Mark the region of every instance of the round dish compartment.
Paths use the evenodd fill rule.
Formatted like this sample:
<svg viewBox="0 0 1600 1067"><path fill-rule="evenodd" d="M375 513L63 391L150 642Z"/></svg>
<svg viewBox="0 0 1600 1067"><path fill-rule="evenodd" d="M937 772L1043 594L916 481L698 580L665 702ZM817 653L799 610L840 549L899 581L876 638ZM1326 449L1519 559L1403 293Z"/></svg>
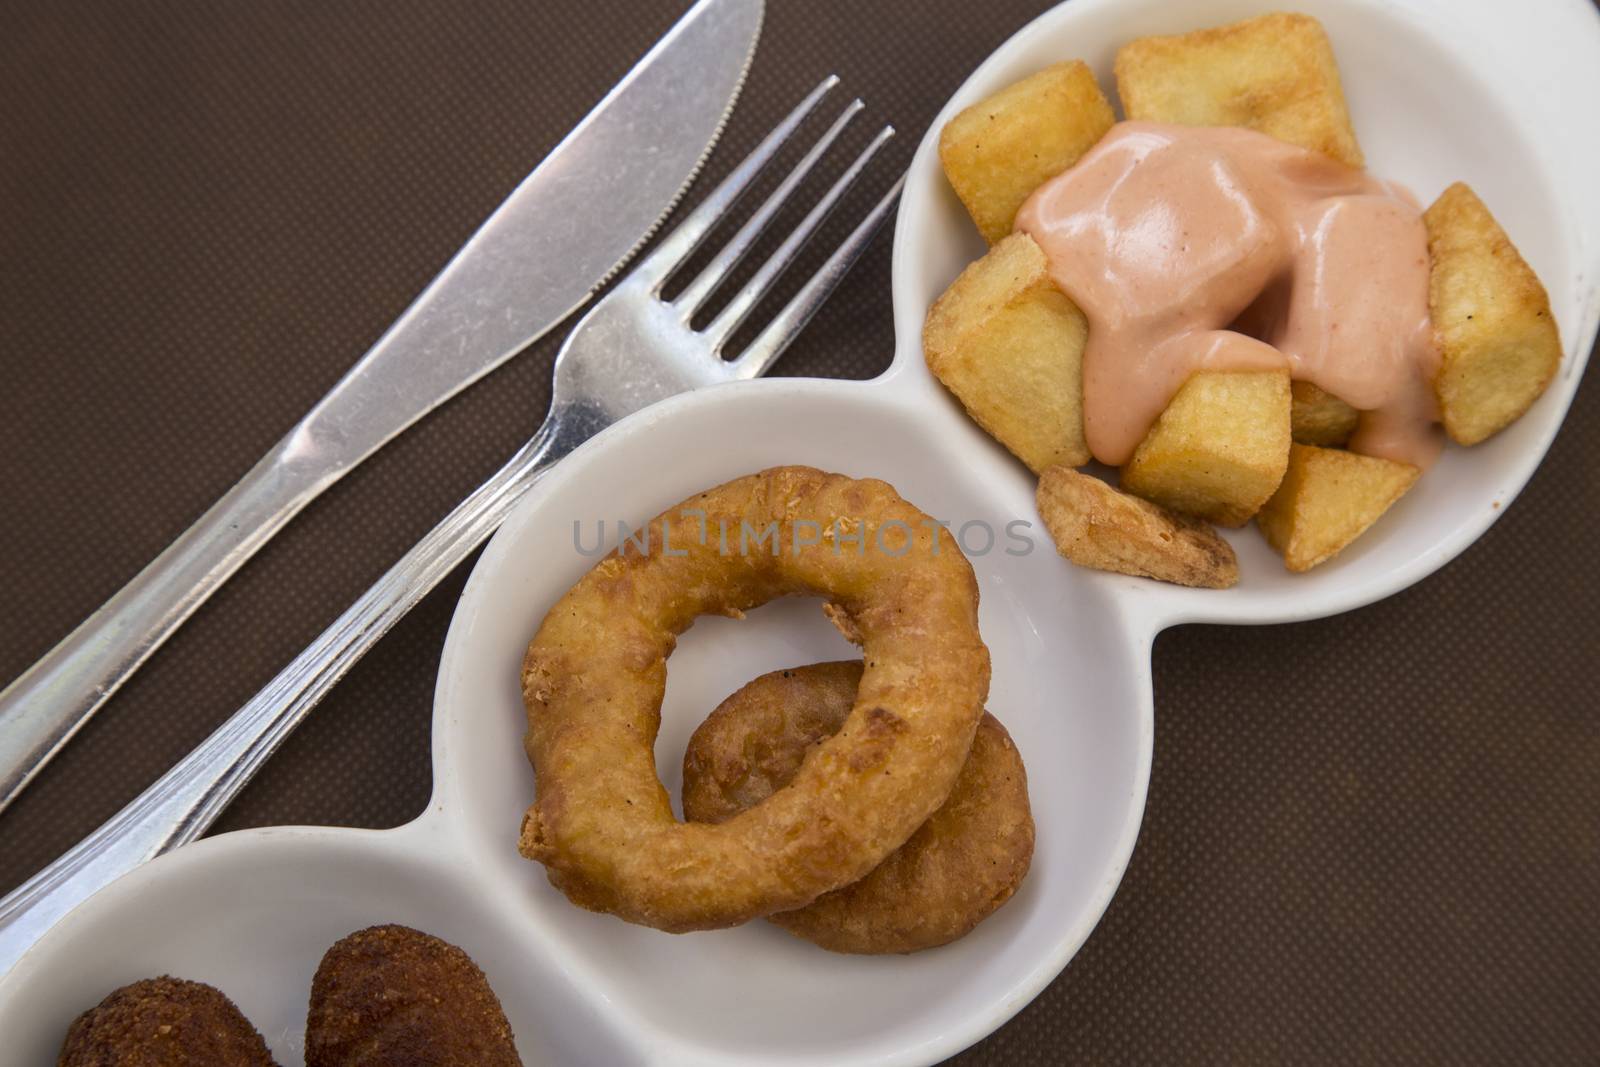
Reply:
<svg viewBox="0 0 1600 1067"><path fill-rule="evenodd" d="M264 1036L281 1065L301 1064L311 979L325 950L348 932L389 921L414 926L461 946L480 964L503 1003L525 1063L639 1063L643 1052L595 1009L566 973L530 945L522 922L478 890L476 874L462 865L427 816L394 832L315 828L276 828L236 832L188 845L122 878L69 916L7 975L0 1015L6 1029L6 1062L54 1064L70 1022L118 985L164 973L211 983L226 993Z"/></svg>
<svg viewBox="0 0 1600 1067"><path fill-rule="evenodd" d="M1366 534L1337 558L1306 574L1290 574L1256 529L1222 530L1239 555L1241 583L1226 592L1185 589L1105 575L1093 576L1144 601L1154 628L1186 621L1265 623L1313 618L1349 610L1398 591L1438 569L1480 536L1519 492L1548 448L1569 406L1600 323L1600 201L1592 193L1593 175L1600 172L1600 146L1585 134L1580 101L1600 93L1600 20L1587 0L1561 0L1531 8L1488 0L1307 0L1293 8L1321 20L1332 40L1356 132L1373 172L1408 185L1425 205L1456 180L1466 181L1482 196L1547 286L1565 349L1562 368L1544 395L1523 418L1487 442L1469 449L1451 445L1433 469ZM1043 14L994 53L964 84L934 121L911 166L896 230L893 285L898 352L890 376L896 387L961 416L960 406L925 370L920 333L927 307L986 246L942 175L937 153L938 130L960 110L1052 63L1079 57L1091 65L1108 96L1114 92L1112 65L1117 48L1138 35L1181 33L1282 9L1263 0L1211 0L1175 5L1165 0L1075 0ZM1003 448L965 419L971 451L987 451L1016 466ZM1569 58L1552 78L1551 58L1558 50Z"/></svg>
<svg viewBox="0 0 1600 1067"><path fill-rule="evenodd" d="M1060 560L1032 514L1031 485L1019 471L967 456L947 438L946 420L893 401L886 391L850 383L769 380L692 394L618 429L552 474L536 505L520 510L491 544L463 596L444 657L436 703L437 801L469 864L491 884L514 887L533 944L564 967L588 975L596 996L648 1031L647 1045L684 1062L925 1062L969 1042L1016 1010L1059 970L1097 921L1126 864L1142 811L1151 743L1146 645L1122 624L1117 604ZM910 957L866 958L831 955L761 922L726 931L674 936L577 910L514 848L521 813L533 799L533 777L520 746L525 721L516 678L525 646L550 604L594 563L575 549L573 522L590 548L598 521L640 523L699 490L766 466L797 463L890 482L909 500L961 533L981 588L980 624L994 661L989 708L1006 724L1027 763L1038 836L1033 868L1014 899L961 942ZM656 764L672 788L688 735L723 697L764 671L852 654L813 601L776 601L741 621L702 619L684 636L672 659Z"/></svg>

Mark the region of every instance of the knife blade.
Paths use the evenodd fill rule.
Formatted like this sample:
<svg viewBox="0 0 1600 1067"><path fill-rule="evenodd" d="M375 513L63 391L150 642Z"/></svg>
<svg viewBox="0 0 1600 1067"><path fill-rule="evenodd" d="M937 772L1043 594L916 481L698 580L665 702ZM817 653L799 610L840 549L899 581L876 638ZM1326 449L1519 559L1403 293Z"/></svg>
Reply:
<svg viewBox="0 0 1600 1067"><path fill-rule="evenodd" d="M715 144L743 83L762 24L763 0L699 0L519 185L368 352L249 473L144 570L0 694L0 810L197 607L309 501L421 417L532 343L580 306L628 261L675 205Z"/></svg>

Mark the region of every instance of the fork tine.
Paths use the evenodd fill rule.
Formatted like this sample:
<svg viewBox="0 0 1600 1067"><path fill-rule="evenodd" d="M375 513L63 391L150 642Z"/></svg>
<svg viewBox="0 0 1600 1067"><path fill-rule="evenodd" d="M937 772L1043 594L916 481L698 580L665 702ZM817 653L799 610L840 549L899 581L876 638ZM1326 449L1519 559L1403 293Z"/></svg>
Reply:
<svg viewBox="0 0 1600 1067"><path fill-rule="evenodd" d="M728 242L674 301L686 322L745 256L796 188L806 177L851 121L865 106L858 97L850 103L828 129Z"/></svg>
<svg viewBox="0 0 1600 1067"><path fill-rule="evenodd" d="M738 201L753 180L824 97L839 81L838 75L830 75L808 94L713 191L646 256L636 264L632 276L648 283L652 292L656 292L700 245L710 231Z"/></svg>
<svg viewBox="0 0 1600 1067"><path fill-rule="evenodd" d="M763 374L801 331L857 260L889 213L905 182L903 173L891 188L804 286L739 356L728 364L732 377L743 379L753 378Z"/></svg>
<svg viewBox="0 0 1600 1067"><path fill-rule="evenodd" d="M729 338L795 259L801 249L860 175L872 158L894 134L893 126L885 126L759 269L755 275L730 301L704 331L714 351L720 353Z"/></svg>

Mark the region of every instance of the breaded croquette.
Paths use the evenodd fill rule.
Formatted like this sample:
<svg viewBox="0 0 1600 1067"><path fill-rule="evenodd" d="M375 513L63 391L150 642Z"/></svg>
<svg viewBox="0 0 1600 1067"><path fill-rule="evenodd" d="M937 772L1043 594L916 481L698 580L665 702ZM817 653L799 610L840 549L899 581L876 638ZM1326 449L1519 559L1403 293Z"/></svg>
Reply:
<svg viewBox="0 0 1600 1067"><path fill-rule="evenodd" d="M521 1067L510 1025L482 970L463 950L438 938L401 925L382 925L361 930L338 941L325 953L313 979L306 1034L305 1067L347 1067L385 1065L425 1065L429 1067Z"/></svg>
<svg viewBox="0 0 1600 1067"><path fill-rule="evenodd" d="M58 1059L58 1067L277 1067L262 1036L225 994L208 984L165 976L137 981L114 990L96 1006L84 1012L71 1024Z"/></svg>

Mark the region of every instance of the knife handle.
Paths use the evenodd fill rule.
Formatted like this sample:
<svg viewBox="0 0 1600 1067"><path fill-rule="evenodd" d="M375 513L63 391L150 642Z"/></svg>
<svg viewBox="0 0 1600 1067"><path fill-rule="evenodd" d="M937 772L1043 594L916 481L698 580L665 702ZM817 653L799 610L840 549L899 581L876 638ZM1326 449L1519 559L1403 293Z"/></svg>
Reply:
<svg viewBox="0 0 1600 1067"><path fill-rule="evenodd" d="M547 469L602 426L604 421L558 410L506 465L470 495L282 671L186 757L90 835L0 901L0 975L4 974L48 928L102 887L153 858L201 836L266 759L356 661L446 575L483 543Z"/></svg>
<svg viewBox="0 0 1600 1067"><path fill-rule="evenodd" d="M0 812L7 806L61 747L202 602L327 484L342 472L312 461L318 449L308 421L289 434L185 532L94 613L0 693Z"/></svg>

